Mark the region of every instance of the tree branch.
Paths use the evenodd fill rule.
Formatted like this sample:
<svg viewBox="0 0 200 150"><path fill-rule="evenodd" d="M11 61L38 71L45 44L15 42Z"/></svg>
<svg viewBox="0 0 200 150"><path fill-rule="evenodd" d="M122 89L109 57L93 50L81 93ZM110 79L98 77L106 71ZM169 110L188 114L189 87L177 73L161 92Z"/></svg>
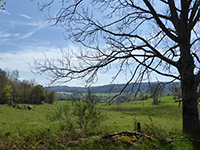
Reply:
<svg viewBox="0 0 200 150"><path fill-rule="evenodd" d="M171 17L170 17L178 33L180 32L179 27L180 29L179 25L180 27L180 21L178 15L176 11L177 10L175 6L174 0L167 0L170 2L168 4L171 11Z"/></svg>
<svg viewBox="0 0 200 150"><path fill-rule="evenodd" d="M191 11L191 13L189 19L189 23L191 24L193 22L195 15L198 10L199 4L200 6L200 1L198 0L196 0Z"/></svg>
<svg viewBox="0 0 200 150"><path fill-rule="evenodd" d="M180 39L179 41L178 37L175 36L169 32L169 31L162 22L159 18L156 12L148 0L143 0L144 2L151 12L151 13L159 26L166 34L167 35L174 41L178 43L180 43Z"/></svg>

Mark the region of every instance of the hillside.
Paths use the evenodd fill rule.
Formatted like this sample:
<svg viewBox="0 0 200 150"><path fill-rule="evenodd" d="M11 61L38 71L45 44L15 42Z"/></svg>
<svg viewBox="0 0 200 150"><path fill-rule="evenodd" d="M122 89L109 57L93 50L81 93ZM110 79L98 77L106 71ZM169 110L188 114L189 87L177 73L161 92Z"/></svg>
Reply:
<svg viewBox="0 0 200 150"><path fill-rule="evenodd" d="M92 86L90 89L92 93L118 93L124 88L125 84L108 84L110 85L96 86ZM89 90L88 89L87 87L78 87L62 86L55 86L46 88L46 90L49 91L54 90L56 92L64 92L81 93L85 93ZM134 87L134 83L130 83L125 89L124 92L130 92L135 93L138 88L138 85L135 85ZM145 93L147 93L148 92L149 84L150 83L141 83L140 90ZM170 89L171 83L165 85L165 92L170 92ZM153 82L150 84L154 84L157 82Z"/></svg>
<svg viewBox="0 0 200 150"><path fill-rule="evenodd" d="M185 139L181 139L184 135L180 134L182 127L182 109L178 108L178 104L174 102L170 96L168 97L162 97L161 103L154 105L152 103L152 99L141 101L135 101L117 104L107 105L99 103L96 106L102 113L106 115L106 120L98 124L97 128L91 128L88 134L82 134L81 130L78 126L77 121L78 117L73 115L73 112L70 113L70 120L74 121L71 129L66 119L57 119L58 114L67 115L61 112L59 108L67 108L63 106L68 106L70 111L78 110L74 108L79 105L74 105L69 101L59 101L53 105L46 104L32 105L34 110L34 111L23 109L14 109L7 105L0 105L0 118L1 122L0 135L0 149L71 149L92 149L99 150L103 149L116 150L121 150L125 149L130 150L134 149L141 150L146 149L173 150L180 149L189 150L193 149L191 141ZM131 140L127 137L133 138L134 136L123 135L123 139L118 135L119 139L115 136L105 140L97 137L102 137L102 135L108 135L114 133L126 131L137 131L137 123L140 123L141 127L141 133L148 136L148 138L141 138L137 136L135 139ZM29 106L29 104L19 104L20 107Z"/></svg>

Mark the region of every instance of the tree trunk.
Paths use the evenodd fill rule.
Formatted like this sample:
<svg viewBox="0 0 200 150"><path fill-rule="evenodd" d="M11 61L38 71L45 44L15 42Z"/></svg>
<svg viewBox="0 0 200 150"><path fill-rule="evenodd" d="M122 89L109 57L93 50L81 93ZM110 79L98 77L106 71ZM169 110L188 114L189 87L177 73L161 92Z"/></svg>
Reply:
<svg viewBox="0 0 200 150"><path fill-rule="evenodd" d="M192 85L189 83L183 83L182 86L182 91L183 95L182 96L183 100L182 102L182 106L183 112L182 110L183 116L183 131L184 133L193 135L196 134L200 134L200 127L198 111L197 104L197 89L196 85ZM188 88L189 87L191 88Z"/></svg>
<svg viewBox="0 0 200 150"><path fill-rule="evenodd" d="M189 53L187 56L182 57L181 64L182 68L181 66L180 74L181 76L182 96L182 106L183 126L183 133L185 133L189 135L197 141L194 141L193 143L193 149L198 150L200 149L200 141L199 143L200 137L200 127L198 110L197 103L197 87L198 83L195 79L194 70L194 62L192 57Z"/></svg>
<svg viewBox="0 0 200 150"><path fill-rule="evenodd" d="M194 62L193 57L190 50L191 46L190 42L191 34L190 29L188 23L188 1L182 1L182 9L180 21L180 27L178 31L178 35L180 40L179 42L180 50L180 57L178 70L179 70L181 78L182 94L182 100L183 126L183 133L189 134L192 135L199 135L200 133L200 127L198 111L197 104L197 87L198 83L196 83L195 79L194 70L195 66Z"/></svg>
<svg viewBox="0 0 200 150"><path fill-rule="evenodd" d="M182 56L181 63L182 66L180 74L181 76L182 96L182 105L183 123L183 133L189 134L192 135L199 135L200 133L200 127L198 111L197 102L197 89L198 83L195 83L194 66L194 61L191 55L189 54L186 57L186 54L183 58Z"/></svg>

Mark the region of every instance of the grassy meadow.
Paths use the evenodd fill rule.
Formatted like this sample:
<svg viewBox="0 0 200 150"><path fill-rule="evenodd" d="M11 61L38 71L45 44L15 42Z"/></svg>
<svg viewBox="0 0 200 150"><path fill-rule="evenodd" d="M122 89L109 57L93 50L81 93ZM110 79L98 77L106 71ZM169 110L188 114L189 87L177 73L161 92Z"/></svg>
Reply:
<svg viewBox="0 0 200 150"><path fill-rule="evenodd" d="M71 135L70 132L66 128L65 122L61 120L50 120L47 116L57 110L61 106L67 105L73 108L72 103L64 101L59 101L55 104L51 105L50 104L40 105L32 105L34 111L19 109L14 109L7 105L0 105L0 149L65 149L69 148L74 149L160 149L162 146L162 149L192 149L192 143L187 139L180 140L181 135L182 125L182 109L178 107L178 103L174 103L172 97L163 97L160 104L154 105L152 103L152 99L141 101L136 101L124 103L120 103L119 108L117 104L108 105L102 104L104 103L97 104L97 108L101 109L103 114L106 114L106 120L101 123L96 129L86 136L77 135L79 136ZM90 137L96 137L110 133L126 131L136 131L137 123L141 123L141 132L157 140L138 140L132 145L130 145L125 142L119 142L119 139L102 141L102 140L93 139ZM28 106L28 104L18 104L23 107L24 105ZM168 139L171 142L166 142ZM171 139L176 139L171 141Z"/></svg>

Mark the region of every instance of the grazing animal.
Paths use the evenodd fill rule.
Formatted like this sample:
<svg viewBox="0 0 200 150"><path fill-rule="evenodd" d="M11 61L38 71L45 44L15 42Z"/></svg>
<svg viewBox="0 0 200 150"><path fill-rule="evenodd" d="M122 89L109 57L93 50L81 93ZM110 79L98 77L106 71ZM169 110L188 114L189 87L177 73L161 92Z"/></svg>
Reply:
<svg viewBox="0 0 200 150"><path fill-rule="evenodd" d="M13 108L18 109L23 109L17 104L12 105Z"/></svg>
<svg viewBox="0 0 200 150"><path fill-rule="evenodd" d="M27 106L28 111L29 110L32 110L32 106Z"/></svg>

